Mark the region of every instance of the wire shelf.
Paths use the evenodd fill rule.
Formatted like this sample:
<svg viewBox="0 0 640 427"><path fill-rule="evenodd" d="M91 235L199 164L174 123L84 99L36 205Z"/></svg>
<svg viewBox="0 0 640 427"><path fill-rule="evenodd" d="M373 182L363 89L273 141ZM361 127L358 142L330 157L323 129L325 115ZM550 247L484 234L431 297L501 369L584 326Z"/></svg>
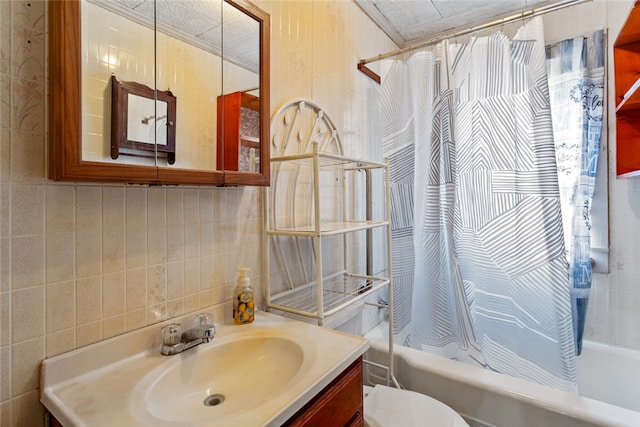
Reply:
<svg viewBox="0 0 640 427"><path fill-rule="evenodd" d="M318 161L319 167L335 167L339 166L346 170L382 169L383 169L387 166L383 163L377 162L353 158L338 154L323 152L313 153L313 151L285 156L275 157L270 158L271 163L276 164L282 162L293 162L299 165L311 166L314 157L317 157Z"/></svg>
<svg viewBox="0 0 640 427"><path fill-rule="evenodd" d="M313 225L309 225L293 227L283 227L265 231L269 235L297 236L308 237L313 237L317 235L322 236L326 236L358 231L379 227L386 226L390 223L387 221L366 221L326 222L321 223L321 228L318 233Z"/></svg>
<svg viewBox="0 0 640 427"><path fill-rule="evenodd" d="M275 147L271 160L271 187L264 189L263 265L265 272L265 302L267 309L315 319L319 326L325 326L328 317L350 307L373 305L367 296L374 297L373 292L387 288L387 304L376 306L388 308L389 324L393 324L393 296L390 210L391 206L388 159L378 162L345 156L340 136L327 114L313 102L305 100L294 100L280 109L272 120L273 143ZM284 285L289 290L272 292L270 268L278 262L281 267L279 285ZM390 333L388 378L393 378L393 341ZM325 275L324 265L330 265L335 274ZM386 254L386 274L381 272L383 259ZM386 239L377 230L386 231ZM341 235L340 239L323 237ZM315 272L308 274L307 267ZM292 239L280 239L291 235Z"/></svg>
<svg viewBox="0 0 640 427"><path fill-rule="evenodd" d="M380 277L350 274L345 272L323 280L323 312L324 316L332 315L348 305L385 286L389 283L389 279ZM317 317L319 313L318 304L317 284L312 282L271 296L269 307L309 317Z"/></svg>

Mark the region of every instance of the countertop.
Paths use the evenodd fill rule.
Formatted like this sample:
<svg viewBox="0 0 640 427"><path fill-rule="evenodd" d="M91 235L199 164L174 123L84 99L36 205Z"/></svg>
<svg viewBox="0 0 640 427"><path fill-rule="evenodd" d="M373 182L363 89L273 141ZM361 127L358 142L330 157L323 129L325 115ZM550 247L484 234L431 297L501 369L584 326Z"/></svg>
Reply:
<svg viewBox="0 0 640 427"><path fill-rule="evenodd" d="M215 346L229 341L240 334L247 335L279 336L304 342L304 360L301 368L284 391L231 417L218 418L213 422L160 422L137 415L140 398L134 391L149 372L164 369L160 366L171 358L178 358L182 355L164 356L160 354L160 329L165 324L182 320L180 318L153 325L47 359L42 362L41 379L41 402L64 427L137 426L238 426L279 426L301 408L368 349L368 342L365 338L351 335L264 312L257 311L255 322L249 325L234 325L231 321L215 323L216 335L212 343L202 344L184 353L206 351L205 346ZM270 387L254 377L253 382L255 387ZM181 317L186 321L196 313ZM214 367L209 375L215 375Z"/></svg>

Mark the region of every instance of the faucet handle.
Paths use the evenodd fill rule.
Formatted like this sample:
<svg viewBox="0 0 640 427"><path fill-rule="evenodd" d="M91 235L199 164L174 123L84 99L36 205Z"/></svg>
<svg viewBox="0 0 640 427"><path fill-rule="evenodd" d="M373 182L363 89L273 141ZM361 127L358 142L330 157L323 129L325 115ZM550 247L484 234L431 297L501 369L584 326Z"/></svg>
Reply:
<svg viewBox="0 0 640 427"><path fill-rule="evenodd" d="M213 315L210 313L201 313L195 316L198 320L200 326L202 342L206 343L210 342L214 338L215 332L215 327L213 324Z"/></svg>
<svg viewBox="0 0 640 427"><path fill-rule="evenodd" d="M215 326L211 324L207 325L203 325L201 326L202 330L202 342L207 343L211 342L213 339L215 335Z"/></svg>
<svg viewBox="0 0 640 427"><path fill-rule="evenodd" d="M182 326L178 323L171 323L164 326L161 330L162 337L162 341L163 345L167 345L170 346L178 344L181 340L182 330Z"/></svg>
<svg viewBox="0 0 640 427"><path fill-rule="evenodd" d="M213 323L213 315L210 313L200 313L196 315L196 321L198 325L203 326L208 325L212 325Z"/></svg>

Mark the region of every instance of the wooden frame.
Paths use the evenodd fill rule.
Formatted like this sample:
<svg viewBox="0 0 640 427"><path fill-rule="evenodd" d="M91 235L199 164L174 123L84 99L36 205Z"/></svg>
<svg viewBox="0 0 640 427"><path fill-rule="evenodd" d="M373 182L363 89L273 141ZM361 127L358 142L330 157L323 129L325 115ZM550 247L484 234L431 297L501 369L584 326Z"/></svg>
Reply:
<svg viewBox="0 0 640 427"><path fill-rule="evenodd" d="M259 173L249 173L234 171L224 171L224 185L247 185L268 186L270 182L270 61L270 15L246 0L223 0L227 3L241 10L246 14L260 23L260 67L259 88L260 86L259 107L261 116L260 137L261 144L260 153L260 168Z"/></svg>
<svg viewBox="0 0 640 427"><path fill-rule="evenodd" d="M217 136L216 140L217 148L217 168L223 170L241 171L242 148L260 148L260 142L259 138L243 134L242 129L243 118L246 119L245 114L248 110L259 111L259 97L243 92L235 92L217 97Z"/></svg>
<svg viewBox="0 0 640 427"><path fill-rule="evenodd" d="M89 161L82 160L81 131L81 97L82 93L81 58L80 0L59 1L51 0L48 2L49 24L49 178L54 180L154 184L232 185L245 185L268 186L270 181L269 156L269 125L270 115L269 82L270 76L269 53L270 15L246 0L223 0L246 13L260 24L260 124L261 153L260 171L256 173L246 173L235 171L210 171Z"/></svg>
<svg viewBox="0 0 640 427"><path fill-rule="evenodd" d="M168 164L175 164L176 108L176 97L169 91L155 91L147 86L136 82L119 82L116 77L112 75L111 80L112 89L111 114L111 159L117 159L120 154L127 155L149 157L156 157L160 153L166 154ZM136 125L137 120L141 120L141 125L149 125L157 122L162 119L166 122L165 144L157 144L154 140L142 141L133 137L129 132L129 128ZM133 96L150 100L152 108L141 117L134 117L130 104ZM165 116L156 117L156 112L153 106L154 101L159 101L165 103ZM122 148L134 150L134 152L121 152ZM135 155L135 151L142 152ZM144 155L146 151L152 153ZM157 128L157 124L153 127Z"/></svg>
<svg viewBox="0 0 640 427"><path fill-rule="evenodd" d="M640 0L637 0L634 5L613 46L615 81L616 111L616 174L618 178L624 178L636 176L640 176Z"/></svg>

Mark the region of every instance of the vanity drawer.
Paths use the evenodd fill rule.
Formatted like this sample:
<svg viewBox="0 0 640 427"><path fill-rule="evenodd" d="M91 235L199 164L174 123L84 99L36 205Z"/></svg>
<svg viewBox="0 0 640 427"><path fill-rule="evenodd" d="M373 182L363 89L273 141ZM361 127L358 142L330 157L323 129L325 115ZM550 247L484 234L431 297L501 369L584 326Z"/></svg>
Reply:
<svg viewBox="0 0 640 427"><path fill-rule="evenodd" d="M341 426L358 427L363 426L363 389L362 358L360 357L317 395L283 425L289 427L312 427Z"/></svg>

